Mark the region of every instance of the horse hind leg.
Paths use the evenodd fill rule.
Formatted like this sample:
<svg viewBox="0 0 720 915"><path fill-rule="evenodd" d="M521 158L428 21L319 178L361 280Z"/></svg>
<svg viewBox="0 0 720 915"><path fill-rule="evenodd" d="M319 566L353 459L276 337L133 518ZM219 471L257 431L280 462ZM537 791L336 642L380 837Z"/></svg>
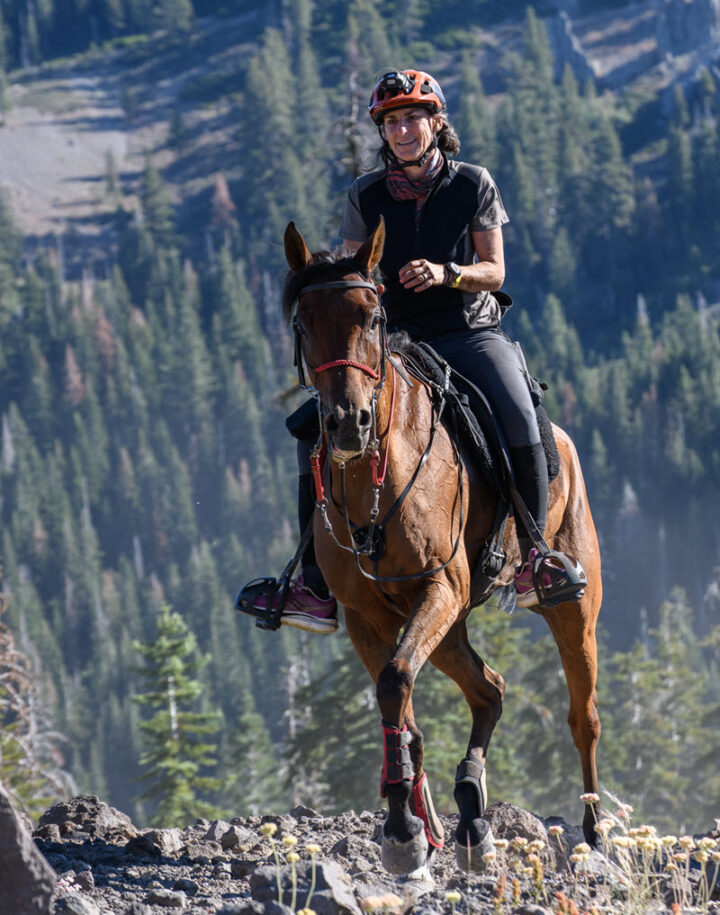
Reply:
<svg viewBox="0 0 720 915"><path fill-rule="evenodd" d="M597 650L594 626L586 626L575 605L570 605L569 613L560 608L545 614L546 618L557 644L565 673L570 703L568 721L574 742L580 756L585 794L598 794L598 779L596 765L596 749L601 729L597 706L596 682L597 678ZM594 828L599 816L599 803L586 803L583 821L583 832L587 843L594 847L598 844L598 836Z"/></svg>
<svg viewBox="0 0 720 915"><path fill-rule="evenodd" d="M501 676L486 665L468 643L465 621L456 624L430 658L431 663L455 681L462 690L471 709L473 724L466 756L458 766L454 796L461 816L455 835L456 862L464 871L479 872L485 870L484 855L494 849L493 838L488 822L482 818L487 804L485 763L490 737L501 714L504 683Z"/></svg>
<svg viewBox="0 0 720 915"><path fill-rule="evenodd" d="M462 760L457 769L454 796L460 815L455 837L456 863L466 872L478 873L485 870L484 855L494 850L494 839L488 822L482 818L487 805L487 799L485 765L468 756Z"/></svg>

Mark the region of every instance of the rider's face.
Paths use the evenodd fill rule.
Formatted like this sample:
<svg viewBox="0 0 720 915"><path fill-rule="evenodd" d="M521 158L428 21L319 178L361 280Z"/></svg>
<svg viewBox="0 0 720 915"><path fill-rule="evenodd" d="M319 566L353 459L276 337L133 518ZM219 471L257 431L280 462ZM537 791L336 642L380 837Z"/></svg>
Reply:
<svg viewBox="0 0 720 915"><path fill-rule="evenodd" d="M391 150L397 159L406 161L420 158L430 145L434 134L439 130L442 121L438 115L433 116L427 109L413 107L406 107L392 110L387 113L382 121L386 138Z"/></svg>

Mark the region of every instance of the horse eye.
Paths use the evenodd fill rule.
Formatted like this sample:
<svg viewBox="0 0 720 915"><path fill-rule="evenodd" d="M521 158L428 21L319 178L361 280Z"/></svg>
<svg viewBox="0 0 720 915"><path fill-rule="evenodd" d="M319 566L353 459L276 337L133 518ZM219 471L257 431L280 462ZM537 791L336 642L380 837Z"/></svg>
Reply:
<svg viewBox="0 0 720 915"><path fill-rule="evenodd" d="M371 329L374 329L379 326L382 322L382 315L378 313L373 315L371 323Z"/></svg>
<svg viewBox="0 0 720 915"><path fill-rule="evenodd" d="M307 332L296 316L293 320L294 329L297 334L301 336L306 337L307 336Z"/></svg>

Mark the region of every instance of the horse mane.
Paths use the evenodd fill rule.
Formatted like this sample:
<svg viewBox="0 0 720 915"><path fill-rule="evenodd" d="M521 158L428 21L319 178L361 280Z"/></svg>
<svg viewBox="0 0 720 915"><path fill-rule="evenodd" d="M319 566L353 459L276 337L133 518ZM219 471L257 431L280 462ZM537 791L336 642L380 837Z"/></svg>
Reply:
<svg viewBox="0 0 720 915"><path fill-rule="evenodd" d="M306 286L317 282L332 281L341 279L350 274L359 274L366 280L370 281L370 275L368 271L361 268L352 256L344 256L340 253L323 250L312 254L312 259L306 267L299 271L288 271L285 279L282 296L282 308L285 319L289 322L292 316L295 304L302 289Z"/></svg>

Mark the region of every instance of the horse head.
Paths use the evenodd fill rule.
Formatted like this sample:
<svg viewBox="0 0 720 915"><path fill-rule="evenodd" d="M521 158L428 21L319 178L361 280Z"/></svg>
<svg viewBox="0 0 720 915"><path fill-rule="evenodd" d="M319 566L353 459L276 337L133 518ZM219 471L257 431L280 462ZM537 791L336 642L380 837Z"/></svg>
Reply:
<svg viewBox="0 0 720 915"><path fill-rule="evenodd" d="M318 390L331 458L340 462L357 459L365 453L376 424L376 405L385 377L385 317L376 288L369 275L382 257L385 233L382 219L373 234L352 257L338 258L326 253L312 255L293 222L288 225L284 239L285 253L290 270L284 297L286 316L290 317L292 305L297 302L294 320L297 359L301 378L307 368L310 385Z"/></svg>

